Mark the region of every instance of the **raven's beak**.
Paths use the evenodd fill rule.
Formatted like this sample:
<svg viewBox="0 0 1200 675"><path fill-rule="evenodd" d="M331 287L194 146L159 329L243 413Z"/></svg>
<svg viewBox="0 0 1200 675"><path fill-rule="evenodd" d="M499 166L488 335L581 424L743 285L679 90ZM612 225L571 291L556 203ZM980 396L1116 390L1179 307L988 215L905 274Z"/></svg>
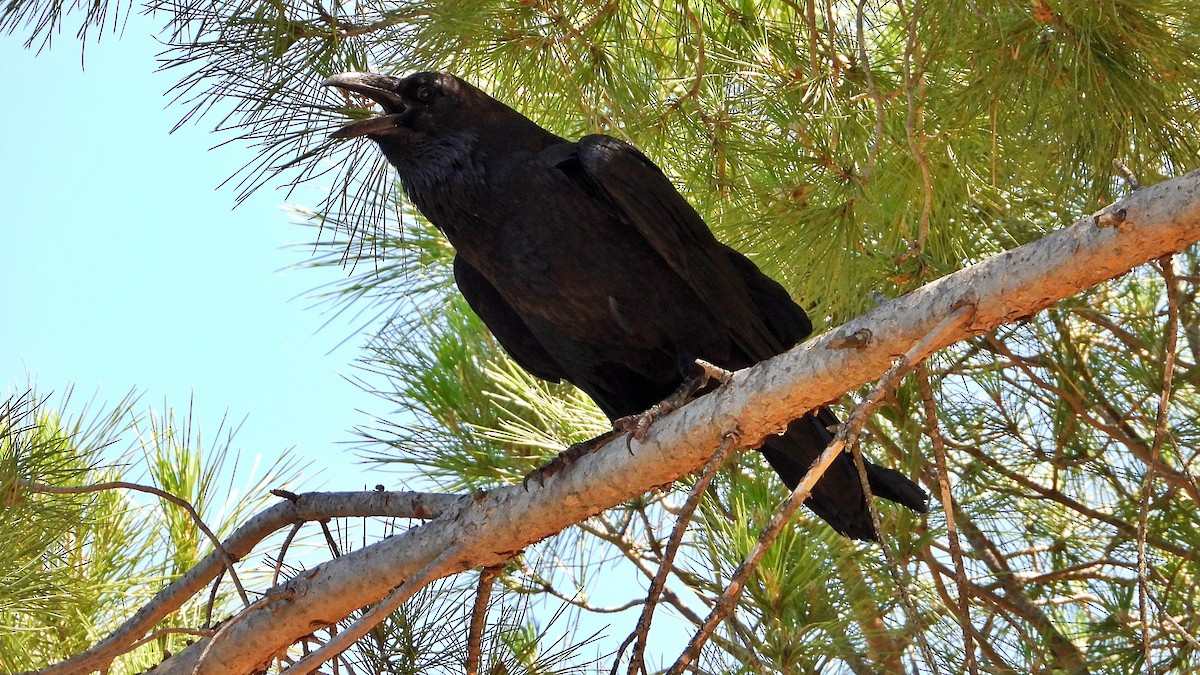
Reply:
<svg viewBox="0 0 1200 675"><path fill-rule="evenodd" d="M328 77L322 84L363 95L378 103L384 109L384 114L352 123L331 134L329 138L340 139L369 135L384 135L397 130L398 116L406 110L406 104L397 91L400 79L371 73L347 72Z"/></svg>

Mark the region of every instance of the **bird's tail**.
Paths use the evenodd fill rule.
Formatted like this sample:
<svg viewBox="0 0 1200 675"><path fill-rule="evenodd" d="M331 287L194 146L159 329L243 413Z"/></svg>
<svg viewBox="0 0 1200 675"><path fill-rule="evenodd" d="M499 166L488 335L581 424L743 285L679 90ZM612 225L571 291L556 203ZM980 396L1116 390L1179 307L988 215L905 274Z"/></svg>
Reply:
<svg viewBox="0 0 1200 675"><path fill-rule="evenodd" d="M850 455L842 452L836 459L816 485L806 505L841 534L859 540L878 540L878 535L873 527L857 470ZM814 461L833 439L830 428L840 423L832 412L823 407L791 422L784 434L769 437L759 449L790 490L794 489ZM908 478L894 470L866 462L869 483L873 493L921 513L926 512L928 495Z"/></svg>

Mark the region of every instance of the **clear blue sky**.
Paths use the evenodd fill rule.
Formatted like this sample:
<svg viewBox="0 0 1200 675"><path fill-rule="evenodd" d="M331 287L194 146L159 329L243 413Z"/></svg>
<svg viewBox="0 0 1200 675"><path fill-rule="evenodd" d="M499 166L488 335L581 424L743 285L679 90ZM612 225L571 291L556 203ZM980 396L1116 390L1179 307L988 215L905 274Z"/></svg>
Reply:
<svg viewBox="0 0 1200 675"><path fill-rule="evenodd" d="M253 155L237 145L210 149L225 138L212 135L210 119L168 134L183 112L164 96L177 74L154 72L160 45L151 38L157 22L134 16L122 36L111 34L85 48L68 32L39 54L22 48L22 37L0 34L0 198L5 219L0 240L0 286L3 290L0 334L0 394L24 390L30 378L43 395L75 385L74 401L117 402L133 387L142 392L143 407L161 408L164 400L184 414L193 395L198 426L214 433L225 411L233 422L249 416L233 444L245 454L272 457L291 445L321 466L340 466L343 470L308 483L308 487L355 489L382 481L361 465L349 466L351 426L368 419L355 408L387 413L385 406L345 380L362 340L352 339L337 349L352 329L343 322L320 329L327 319L302 296L341 272L284 269L306 258L309 249L285 248L290 243L308 241L315 231L289 222L282 191L265 189L234 210L235 191L217 186ZM292 200L313 204L320 196L309 192Z"/></svg>

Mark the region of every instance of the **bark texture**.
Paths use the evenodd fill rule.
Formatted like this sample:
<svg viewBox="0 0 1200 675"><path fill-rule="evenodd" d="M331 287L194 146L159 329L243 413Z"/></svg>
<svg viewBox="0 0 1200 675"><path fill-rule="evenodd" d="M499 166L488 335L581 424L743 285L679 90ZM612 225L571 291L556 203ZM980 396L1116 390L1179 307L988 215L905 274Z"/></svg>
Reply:
<svg viewBox="0 0 1200 675"><path fill-rule="evenodd" d="M632 457L621 437L537 486L504 488L466 500L434 520L309 570L270 591L265 598L227 624L215 638L202 640L162 664L154 673L249 673L266 667L271 656L305 635L336 622L390 592L454 546L456 551L437 562L434 578L501 563L517 551L597 513L700 468L727 433L737 433L743 445L753 446L800 414L880 376L889 365L961 303L973 304L976 312L967 326L941 338L939 348L1031 315L1057 301L1200 241L1200 171L1136 191L1125 199L1037 241L999 255L920 288L781 355L735 374L731 384L656 422L646 440L632 443ZM852 335L865 339L865 347L845 347Z"/></svg>

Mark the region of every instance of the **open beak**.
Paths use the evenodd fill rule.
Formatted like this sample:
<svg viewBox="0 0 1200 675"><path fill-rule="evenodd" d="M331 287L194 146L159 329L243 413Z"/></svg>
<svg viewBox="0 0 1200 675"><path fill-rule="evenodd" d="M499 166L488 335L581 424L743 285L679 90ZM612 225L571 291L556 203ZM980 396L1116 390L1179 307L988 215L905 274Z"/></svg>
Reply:
<svg viewBox="0 0 1200 675"><path fill-rule="evenodd" d="M332 76L322 82L323 86L334 87L365 96L379 104L384 109L384 114L367 118L350 124L331 134L330 138L339 139L352 138L367 135L385 135L396 131L400 115L406 110L406 104L397 91L399 79L388 76L371 73L349 72Z"/></svg>

